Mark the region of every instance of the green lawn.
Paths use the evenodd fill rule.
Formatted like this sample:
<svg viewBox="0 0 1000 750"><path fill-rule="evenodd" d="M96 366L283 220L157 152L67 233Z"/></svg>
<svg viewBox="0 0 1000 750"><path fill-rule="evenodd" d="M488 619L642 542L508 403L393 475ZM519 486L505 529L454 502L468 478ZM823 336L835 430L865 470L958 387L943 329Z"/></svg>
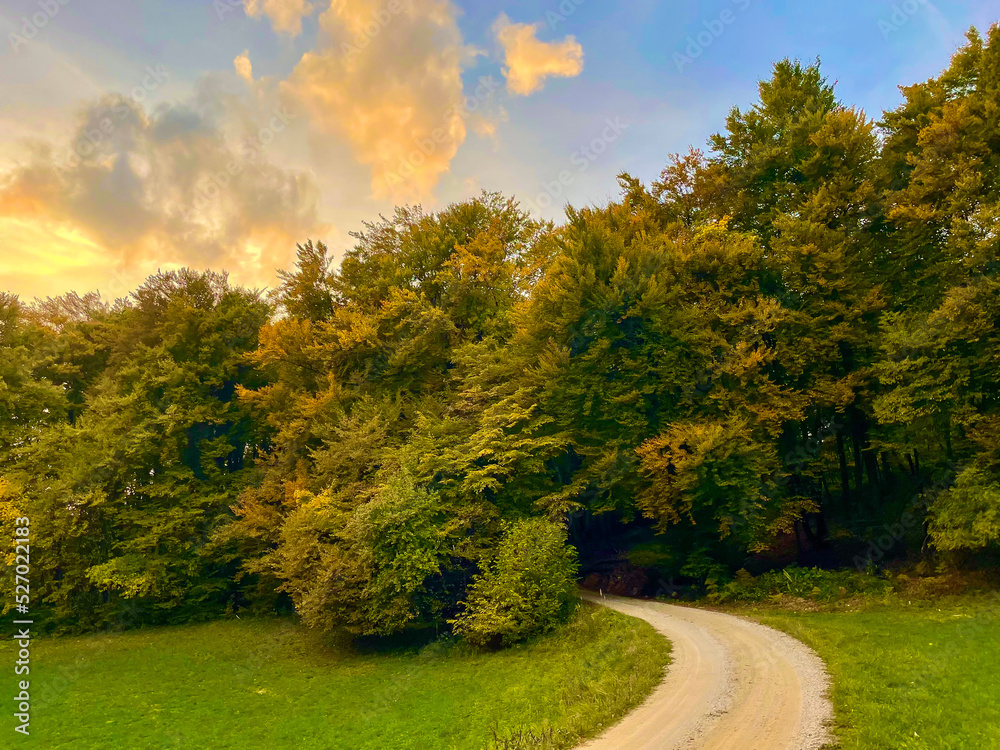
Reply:
<svg viewBox="0 0 1000 750"><path fill-rule="evenodd" d="M570 624L553 634L508 651L488 654L445 642L373 652L325 640L288 620L222 621L203 625L146 630L110 636L40 640L33 645L31 678L33 705L30 739L15 734L10 710L4 710L4 747L70 748L77 750L185 748L368 750L480 750L488 745L494 725L504 734L517 727L546 725L556 733L556 747L566 747L617 718L644 698L661 677L668 650L666 642L645 623L585 604ZM0 645L0 675L3 696L14 697L12 643ZM508 742L503 748L543 746Z"/></svg>
<svg viewBox="0 0 1000 750"><path fill-rule="evenodd" d="M1000 747L1000 602L997 597L978 596L973 598L950 597L933 603L901 600L895 603L873 605L861 611L807 612L798 613L756 609L754 618L785 631L813 647L827 664L834 682L833 695L837 717L837 733L843 750L983 750Z"/></svg>

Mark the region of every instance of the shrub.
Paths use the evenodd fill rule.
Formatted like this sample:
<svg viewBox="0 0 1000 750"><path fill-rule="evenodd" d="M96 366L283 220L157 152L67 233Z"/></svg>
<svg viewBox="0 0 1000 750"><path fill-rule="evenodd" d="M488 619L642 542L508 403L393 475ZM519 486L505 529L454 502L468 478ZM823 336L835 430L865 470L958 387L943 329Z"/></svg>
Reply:
<svg viewBox="0 0 1000 750"><path fill-rule="evenodd" d="M545 632L566 619L573 609L575 602L576 550L567 544L567 531L546 519L529 519L507 525L495 556L485 563L469 588L464 611L453 623L456 632L475 645L493 647L509 646L528 637Z"/></svg>
<svg viewBox="0 0 1000 750"><path fill-rule="evenodd" d="M359 635L393 635L419 623L434 605L428 602L430 585L452 564L452 551L463 538L466 529L448 518L439 495L417 484L409 473L402 471L379 486L368 500L355 506L329 491L316 495L303 491L298 498L299 505L284 524L275 570L306 625L328 631L340 627Z"/></svg>
<svg viewBox="0 0 1000 750"><path fill-rule="evenodd" d="M848 597L871 595L882 596L894 590L893 582L876 576L852 570L829 571L816 568L801 568L793 565L784 569L769 572L755 578L744 570L739 571L733 581L713 587L710 596L711 600L722 602L757 602L769 599L777 601L787 596L821 602L828 602Z"/></svg>

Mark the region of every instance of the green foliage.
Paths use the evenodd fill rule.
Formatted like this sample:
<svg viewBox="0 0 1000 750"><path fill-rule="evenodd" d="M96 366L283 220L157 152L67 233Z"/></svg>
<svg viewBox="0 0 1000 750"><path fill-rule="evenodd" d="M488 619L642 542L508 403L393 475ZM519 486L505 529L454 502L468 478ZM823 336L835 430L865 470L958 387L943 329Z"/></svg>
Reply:
<svg viewBox="0 0 1000 750"><path fill-rule="evenodd" d="M134 607L151 622L246 606L268 611L290 600L311 626L379 635L452 620L475 641L505 643L549 626L563 610L571 558L558 526L605 550L615 544L586 526L656 531L660 565L718 588L752 554L836 555L838 542L909 516L928 523L930 544L942 550L988 550L1000 543L1000 334L1000 178L1000 25L970 38L939 77L903 89L904 102L877 126L864 113L841 103L817 64L778 61L752 107L733 109L707 151L675 156L651 186L622 173L620 199L602 207L568 210L564 226L536 221L512 199L490 192L432 213L408 206L364 227L338 264L322 242L305 241L269 296L232 286L224 275L183 270L154 275L128 298L109 304L93 294L25 303L0 294L0 447L4 504L31 516L39 555L33 586L58 625L98 627ZM828 596L826 582L797 581L763 579L753 590ZM521 559L509 551L533 534L542 546Z"/></svg>
<svg viewBox="0 0 1000 750"><path fill-rule="evenodd" d="M726 583L716 585L710 593L710 599L719 602L745 602L780 601L785 598L795 598L818 602L831 602L847 598L860 597L883 598L895 589L891 580L866 573L849 570L829 571L816 568L801 568L793 565L783 569L766 573L755 578L743 570L739 571L734 579Z"/></svg>
<svg viewBox="0 0 1000 750"><path fill-rule="evenodd" d="M628 550L628 561L633 567L640 568L658 569L667 570L675 559L675 553L670 546L660 541L654 541L635 545Z"/></svg>
<svg viewBox="0 0 1000 750"><path fill-rule="evenodd" d="M38 319L59 329L46 335L67 337L89 325L89 337L105 346L104 367L93 376L67 364L63 358L77 359L78 351L73 346L41 348L35 376L44 385L43 372L62 372L64 393L82 393L80 405L45 418L54 422L46 429L21 430L5 472L21 490L21 512L32 519L32 598L61 628L97 627L116 620L131 606L152 621L208 616L222 610L240 595L231 550L209 543L215 530L226 523L261 434L244 406L235 399L237 386L258 386L259 376L244 358L257 345L257 333L271 311L256 293L229 286L224 276L183 271L155 275L127 301L110 310L91 304L78 310L77 318L56 313L74 307L73 300L50 301L36 312Z"/></svg>
<svg viewBox="0 0 1000 750"><path fill-rule="evenodd" d="M804 197L825 177L817 155L813 138L828 116L838 108L833 88L822 75L818 64L806 66L787 59L775 64L772 78L759 84L760 102L746 111L734 108L726 120L726 132L714 135L709 141L716 155L710 168L725 173L726 181L718 195L725 215L732 215L738 228L759 232L766 241L775 234L775 219L796 209Z"/></svg>
<svg viewBox="0 0 1000 750"><path fill-rule="evenodd" d="M297 260L295 272L279 270L278 276L281 283L272 291L272 298L279 308L292 318L316 322L330 320L338 303L337 293L334 284L335 276L331 270L332 259L329 255L327 247L321 242L314 245L310 240L303 245L297 245Z"/></svg>
<svg viewBox="0 0 1000 750"><path fill-rule="evenodd" d="M329 630L340 626L363 635L389 635L430 618L441 604L433 600L433 582L440 579L460 555L468 527L447 509L437 494L415 484L411 476L403 470L378 487L369 498L359 503L337 499L330 491L314 496L304 491L297 499L298 507L290 513L282 531L282 539L273 557L274 569L307 625Z"/></svg>
<svg viewBox="0 0 1000 750"><path fill-rule="evenodd" d="M775 460L766 444L754 442L743 424L678 424L665 434L646 442L639 450L643 473L649 477L649 486L637 500L639 506L648 517L660 519L660 528L686 519L694 524L706 521L716 526L722 539L734 532L740 532L748 546L766 536L765 520L761 514L767 501L768 482L775 469Z"/></svg>
<svg viewBox="0 0 1000 750"><path fill-rule="evenodd" d="M930 532L940 550L981 549L1000 542L1000 484L971 466L961 472L956 479L955 486L941 493L933 507Z"/></svg>
<svg viewBox="0 0 1000 750"><path fill-rule="evenodd" d="M0 459L13 458L47 426L59 422L70 411L66 396L59 384L44 377L36 377L33 368L42 347L53 337L17 298L7 293L0 293Z"/></svg>
<svg viewBox="0 0 1000 750"><path fill-rule="evenodd" d="M567 545L565 531L554 523L538 518L520 521L507 526L494 557L484 562L482 571L474 578L468 592L464 610L454 622L456 632L475 645L492 647L509 646L528 637L549 631L567 617L576 601L575 588L576 563L575 550Z"/></svg>

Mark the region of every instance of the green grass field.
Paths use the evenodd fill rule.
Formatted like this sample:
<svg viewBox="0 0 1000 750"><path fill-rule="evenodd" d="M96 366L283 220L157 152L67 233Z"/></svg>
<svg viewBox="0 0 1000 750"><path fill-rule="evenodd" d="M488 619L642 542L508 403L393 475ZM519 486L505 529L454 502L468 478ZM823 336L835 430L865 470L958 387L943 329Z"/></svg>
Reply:
<svg viewBox="0 0 1000 750"><path fill-rule="evenodd" d="M245 750L283 748L335 750L478 750L487 747L497 726L503 735L518 727L550 727L557 741L544 747L567 747L624 714L658 683L667 660L668 644L645 623L585 604L569 625L555 633L501 653L481 653L463 645L438 642L422 646L382 646L377 651L325 640L289 620L236 620L91 637L39 640L32 646L32 705L31 738L14 734L12 712L4 710L4 747L71 748L75 750L198 748ZM5 698L15 696L13 666L3 669L0 687ZM0 647L0 663L14 663L14 653L9 640ZM544 746L509 742L505 748Z"/></svg>
<svg viewBox="0 0 1000 750"><path fill-rule="evenodd" d="M968 598L950 597L934 602L899 601L865 606L862 611L799 612L751 611L755 619L783 630L813 647L828 665L834 684L833 696L837 717L837 733L843 750L983 750L1000 747L1000 597L977 596Z"/></svg>

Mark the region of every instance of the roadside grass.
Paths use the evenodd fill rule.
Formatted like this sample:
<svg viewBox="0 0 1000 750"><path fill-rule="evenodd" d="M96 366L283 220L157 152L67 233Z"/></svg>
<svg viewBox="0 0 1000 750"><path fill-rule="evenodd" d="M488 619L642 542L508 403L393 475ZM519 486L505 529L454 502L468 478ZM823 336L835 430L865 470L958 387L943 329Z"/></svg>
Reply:
<svg viewBox="0 0 1000 750"><path fill-rule="evenodd" d="M812 647L827 663L833 682L832 696L837 718L835 733L843 750L981 750L1000 747L1000 595L979 594L918 601L900 595L874 600L847 601L821 611L787 611L772 607L740 608L736 611L786 632ZM801 603L814 610L815 603Z"/></svg>
<svg viewBox="0 0 1000 750"><path fill-rule="evenodd" d="M15 735L12 711L4 711L4 747L142 750L196 748L247 750L282 747L311 750L480 750L489 745L508 750L527 748L565 748L598 733L640 703L662 677L670 646L648 624L584 603L567 626L507 651L486 653L452 641L437 640L428 645L382 644L376 648L321 637L290 620L228 620L199 625L133 631L125 634L38 640L31 645L31 737ZM13 645L9 639L0 646L0 691L10 700L17 694Z"/></svg>

